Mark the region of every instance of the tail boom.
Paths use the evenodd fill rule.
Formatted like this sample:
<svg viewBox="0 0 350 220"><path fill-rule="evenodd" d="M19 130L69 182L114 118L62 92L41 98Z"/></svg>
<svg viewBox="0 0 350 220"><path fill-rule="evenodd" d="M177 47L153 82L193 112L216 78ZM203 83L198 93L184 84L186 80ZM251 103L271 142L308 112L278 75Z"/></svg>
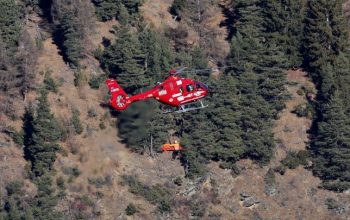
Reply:
<svg viewBox="0 0 350 220"><path fill-rule="evenodd" d="M131 103L130 97L128 96L122 88L117 82L116 80L112 79L107 79L106 82L106 84L111 94L110 103L110 105L114 108L119 111L125 110Z"/></svg>

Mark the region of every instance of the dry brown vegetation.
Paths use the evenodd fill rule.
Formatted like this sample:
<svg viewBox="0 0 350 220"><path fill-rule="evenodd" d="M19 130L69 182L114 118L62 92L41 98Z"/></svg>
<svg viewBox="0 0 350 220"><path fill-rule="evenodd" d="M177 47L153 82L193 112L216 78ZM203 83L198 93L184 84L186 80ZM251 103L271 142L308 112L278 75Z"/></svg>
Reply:
<svg viewBox="0 0 350 220"><path fill-rule="evenodd" d="M100 106L107 89L102 86L97 90L89 90L86 80L78 87L74 86L74 74L59 54L59 50L50 37L43 41L36 68L36 84L41 84L44 72L51 71L51 75L57 82L61 82L58 92L50 94L49 99L52 112L68 127L72 108L79 109L84 131L80 136L68 135L67 141L61 144L67 153L58 155L55 165L57 177L62 176L68 184L66 199L60 202L58 209L66 212L79 210L95 214L94 219L155 219L160 216L154 212L155 206L139 196L130 193L127 186L121 184L123 174L137 176L139 181L147 185L162 184L175 192L173 213L170 217L165 214L159 217L165 219L191 219L191 214L201 215L203 219L346 219L350 214L349 207L344 207L344 214L326 208L325 201L331 197L341 204L346 204L350 199L350 193L337 194L317 188L321 180L313 176L311 172L302 167L288 171L283 175L275 174L275 195L267 195L265 176L269 168L278 165L288 151L297 151L305 149L308 138L307 131L311 125L311 119L297 117L291 113L295 106L307 102L306 97L296 93L302 86L314 88L302 70L288 71L287 78L290 83L287 88L292 97L286 104L286 108L275 123L275 138L280 140L273 160L269 166L262 168L248 160L241 160L238 165L242 172L238 177L232 176L231 171L222 169L215 163L209 164L209 175L197 181L185 180L181 187L172 183L176 177L184 177L184 172L178 160L172 161L170 154L161 154L154 158L129 152L118 138L114 118L110 117L107 109ZM0 134L0 194L4 193L4 186L13 179L22 179L26 163L21 152L7 136ZM166 1L147 1L142 9L146 20L153 23L157 27L164 26L177 27L167 10L172 1ZM206 23L208 32L220 33L213 37L218 44L214 43L216 48L224 57L228 52L228 43L224 39L226 32L217 26L224 19L222 13L218 12L219 8L215 8L213 12L217 16L209 17ZM104 38L113 39L110 30L116 21L97 23L96 31L89 37L95 50ZM85 78L102 73L96 60L88 55L82 62L84 67L82 71ZM125 216L125 207L132 202L139 210L133 218ZM77 167L82 173L75 178L64 173L64 168ZM19 130L21 127L20 120L10 121L4 116L1 120ZM35 188L32 183L25 181L26 192L30 196L35 194ZM254 204L249 206L242 199L242 193L247 194ZM90 206L81 201L84 194L94 202ZM26 103L35 102L35 95L32 91L27 97ZM95 117L88 117L88 108L93 108L96 113ZM100 120L104 121L107 129L100 130L99 125ZM25 104L18 106L18 112L23 112ZM188 41L195 39L190 33ZM34 30L29 34L37 34Z"/></svg>

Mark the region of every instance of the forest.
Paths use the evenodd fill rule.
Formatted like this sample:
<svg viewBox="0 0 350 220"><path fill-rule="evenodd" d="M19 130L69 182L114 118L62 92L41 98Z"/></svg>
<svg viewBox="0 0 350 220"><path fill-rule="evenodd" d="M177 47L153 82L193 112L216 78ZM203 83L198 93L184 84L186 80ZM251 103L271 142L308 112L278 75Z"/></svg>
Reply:
<svg viewBox="0 0 350 220"><path fill-rule="evenodd" d="M158 28L144 17L141 8L148 1L142 0L15 0L0 0L0 120L18 121L22 123L21 129L16 129L0 122L0 131L11 138L20 149L26 162L24 179L34 184L36 189L35 196L28 198L23 196L24 181L19 180L8 183L0 193L0 219L89 219L80 212L71 214L75 217L67 217L67 213L54 209L66 196L70 183L58 175L55 166L58 155L67 154L64 143L72 137L84 134L86 125L78 108L72 108L68 128L50 106L50 95L59 94L60 82L52 77L49 72L41 73L36 70L41 61L37 58L42 50L45 39L52 38L65 62L74 75L74 85L78 90L85 82L90 86L88 92L103 89L106 78L116 78L128 94L136 94L150 88L163 79L170 69L186 66L189 71L187 76L203 82L209 86L210 93L204 100L210 107L193 112L181 114L162 114L161 104L155 101L142 101L132 104L126 111L118 112L108 107L108 93L97 106L105 106L103 110L111 117L116 119L115 127L121 142L133 153L146 157L152 149L157 154L161 153L160 146L166 142L171 130L185 148L179 162L185 172L185 179L194 180L208 174L208 165L216 161L221 169L230 170L231 176L239 176L242 170L236 163L247 158L259 167L266 167L273 160L278 143L273 132L274 124L286 107L286 102L292 98L287 89L286 71L290 70L303 69L316 87L315 95L305 89L305 96L310 95L306 108L296 109L296 114L302 116L311 114L312 125L308 132L309 141L305 150L290 153L279 166L271 167L270 175L281 174L300 165L304 167L321 180L319 187L326 190L341 193L350 189L350 88L349 17L344 11L344 1L305 0L234 0L220 6L226 19L219 24L227 31L226 40L230 46L226 56L216 39L216 34L207 23L215 15L212 9L220 1L204 0L174 0L167 10L176 24L176 28L169 26ZM152 204L156 204L160 213L170 212L172 205L170 193L160 186L145 187L131 174L123 177L123 183L129 185L132 192L143 197ZM97 49L92 49L88 36L94 33L97 22L106 23L118 21L110 31L114 40L105 37ZM97 61L103 73L87 77L84 73L87 64L82 61L88 57ZM27 25L29 17L34 14L41 18L36 27L42 31L33 39ZM62 172L69 173L72 179L82 174L77 167L71 167ZM138 209L131 202L125 210L132 216ZM186 40L193 32L197 33L197 43L191 44ZM82 196L79 201L89 207L89 198ZM25 101L34 93L36 97L35 103ZM102 132L108 122L101 120L99 126ZM220 74L213 77L212 68L219 68ZM18 110L18 103L25 103L23 112ZM96 113L89 109L88 114L92 119ZM36 82L40 73L43 78L43 83ZM101 180L100 184L107 184L107 180Z"/></svg>

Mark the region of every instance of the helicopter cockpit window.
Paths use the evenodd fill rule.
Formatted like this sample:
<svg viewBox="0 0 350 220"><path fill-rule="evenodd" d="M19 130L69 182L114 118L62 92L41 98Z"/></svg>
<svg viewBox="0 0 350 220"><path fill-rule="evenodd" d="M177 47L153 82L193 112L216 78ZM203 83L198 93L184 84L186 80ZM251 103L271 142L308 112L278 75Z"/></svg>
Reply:
<svg viewBox="0 0 350 220"><path fill-rule="evenodd" d="M186 90L189 92L193 91L193 85L189 84L187 85L186 86Z"/></svg>
<svg viewBox="0 0 350 220"><path fill-rule="evenodd" d="M208 88L206 85L200 82L197 82L196 85L196 89L200 89L207 90Z"/></svg>

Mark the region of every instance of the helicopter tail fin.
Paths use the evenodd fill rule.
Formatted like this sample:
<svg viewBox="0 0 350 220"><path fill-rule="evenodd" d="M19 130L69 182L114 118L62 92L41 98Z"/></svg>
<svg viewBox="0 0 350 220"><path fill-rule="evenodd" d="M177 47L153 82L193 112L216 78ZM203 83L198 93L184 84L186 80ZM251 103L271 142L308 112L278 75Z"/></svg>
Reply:
<svg viewBox="0 0 350 220"><path fill-rule="evenodd" d="M131 99L130 101L129 97L115 79L107 79L106 81L106 85L107 85L110 92L111 93L110 104L112 107L119 111L121 111L127 108L130 103L131 105Z"/></svg>

